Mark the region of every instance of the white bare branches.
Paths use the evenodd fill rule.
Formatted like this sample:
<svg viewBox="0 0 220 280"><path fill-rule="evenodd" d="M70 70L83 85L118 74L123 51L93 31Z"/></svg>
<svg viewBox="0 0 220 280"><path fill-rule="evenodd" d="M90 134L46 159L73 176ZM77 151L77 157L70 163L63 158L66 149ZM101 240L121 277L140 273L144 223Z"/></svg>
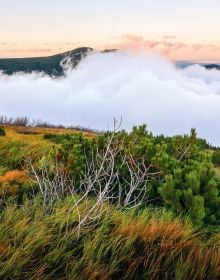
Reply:
<svg viewBox="0 0 220 280"><path fill-rule="evenodd" d="M72 185L71 181L69 177L66 172L64 172L58 162L55 165L52 169L47 166L39 167L34 167L36 166L32 163L31 159L27 160L26 161L26 165L30 168L28 169L31 180L39 187L40 192L43 197L43 205L50 204L57 200L63 199L67 194L69 190L69 186Z"/></svg>
<svg viewBox="0 0 220 280"><path fill-rule="evenodd" d="M66 195L71 195L73 199L72 211L74 208L78 214L78 223L77 230L89 225L95 220L101 217L103 209L105 203L113 203L121 209L138 207L144 200L147 200L149 189L148 181L152 178L161 175L160 171L155 171L155 167L146 163L144 158L137 158L123 151L124 144L123 139L118 136L115 128L108 136L101 148L97 144L89 155L85 154L85 169L78 183L73 177L72 179L57 161L52 170L48 167L37 168L29 161L30 171L30 175L32 179L37 185L43 197L43 205L51 204L55 201L63 199ZM86 212L82 213L81 205L86 202L88 198L92 198L92 204L86 210ZM114 127L116 128L116 123Z"/></svg>

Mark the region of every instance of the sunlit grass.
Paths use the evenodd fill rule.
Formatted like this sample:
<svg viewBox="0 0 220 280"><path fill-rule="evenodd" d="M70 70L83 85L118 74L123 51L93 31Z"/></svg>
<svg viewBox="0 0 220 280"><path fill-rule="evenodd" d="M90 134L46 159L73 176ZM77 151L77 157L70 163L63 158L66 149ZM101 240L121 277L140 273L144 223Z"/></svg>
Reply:
<svg viewBox="0 0 220 280"><path fill-rule="evenodd" d="M33 162L43 159L48 163L51 150L61 147L56 143L44 138L44 134L71 134L76 132L66 129L40 128L5 126L6 136L0 137L0 196L9 195L12 199L7 201L1 208L0 217L0 279L84 279L166 279L188 279L193 280L202 279L206 280L220 279L220 235L216 228L213 232L193 226L192 222L185 216L177 217L172 213L162 208L148 208L140 210L119 211L114 205L102 204L103 208L97 219L91 220L89 224L78 228L79 210L82 220L94 203L91 197L79 205L77 209L74 205L73 197L68 196L63 200L55 202L53 206L42 206L41 197L36 195L32 200L24 197L21 204L15 202L14 195L27 186L30 179L25 170L25 159L30 157ZM93 134L83 133L86 137L93 138Z"/></svg>
<svg viewBox="0 0 220 280"><path fill-rule="evenodd" d="M70 210L73 202L69 197L63 202L59 202L53 209L47 208L42 209L41 205L37 202L28 201L23 207L8 206L3 213L0 226L0 279L7 279L140 279L219 279L220 273L219 234L216 234L209 239L205 241L199 233L186 218L174 218L172 214L164 210L145 209L139 214L131 211L122 213L112 206L106 204L100 220L91 227L81 229L80 235L74 230L77 223L77 215L76 210Z"/></svg>

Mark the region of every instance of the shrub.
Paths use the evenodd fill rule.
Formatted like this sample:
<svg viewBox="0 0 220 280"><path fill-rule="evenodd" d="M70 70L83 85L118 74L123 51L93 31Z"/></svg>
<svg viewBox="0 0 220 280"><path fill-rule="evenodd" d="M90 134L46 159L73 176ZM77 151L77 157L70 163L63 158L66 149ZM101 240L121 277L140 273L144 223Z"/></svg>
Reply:
<svg viewBox="0 0 220 280"><path fill-rule="evenodd" d="M194 223L201 226L205 223L212 224L219 224L220 216L220 182L216 176L210 152L205 149L201 144L201 140L197 140L196 132L193 128L190 135L177 136L173 137L155 136L148 132L145 125L136 127L129 133L122 131L113 134L109 132L99 136L91 141L81 134L69 135L54 135L50 134L43 136L60 145L62 148L58 157L64 161L64 166L68 167L68 171L76 182L81 180L88 164L98 169L94 161L97 153L100 156L105 154L104 149L110 144L112 151L120 150L116 157L113 153L106 158L105 165L113 156L115 164L113 170L113 174L121 179L117 184L116 179L112 185L114 192L114 196L118 197L116 192L122 188L126 188L125 181L129 182L129 178L130 170L137 170L138 165L135 162L143 163L150 173L158 174L155 176L149 176L147 182L143 179L143 184L146 184L146 188L148 193L148 199L144 199L141 206L149 205L149 202L155 206L164 206L178 214L184 213L189 215ZM130 157L130 160L125 167L122 159ZM110 143L109 140L113 135L114 140Z"/></svg>
<svg viewBox="0 0 220 280"><path fill-rule="evenodd" d="M0 127L0 137L3 136L5 136L6 135L5 130L4 128Z"/></svg>
<svg viewBox="0 0 220 280"><path fill-rule="evenodd" d="M219 148L214 151L212 156L213 162L215 165L220 165L220 148Z"/></svg>

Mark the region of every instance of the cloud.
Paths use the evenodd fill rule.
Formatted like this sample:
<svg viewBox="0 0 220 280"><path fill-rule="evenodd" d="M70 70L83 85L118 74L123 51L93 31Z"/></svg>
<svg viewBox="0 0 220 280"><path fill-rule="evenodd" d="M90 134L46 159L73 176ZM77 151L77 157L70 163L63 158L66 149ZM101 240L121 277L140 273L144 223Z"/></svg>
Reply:
<svg viewBox="0 0 220 280"><path fill-rule="evenodd" d="M72 42L64 42L61 44L66 45L75 45L80 43Z"/></svg>
<svg viewBox="0 0 220 280"><path fill-rule="evenodd" d="M183 42L174 41L174 36L164 36L164 40L148 40L141 36L136 35L132 34L126 34L121 37L121 38L118 43L117 42L114 46L120 49L128 48L132 47L137 49L140 48L142 49L143 47L162 52L162 53L167 54L175 50L181 49L186 47L186 44L182 43Z"/></svg>
<svg viewBox="0 0 220 280"><path fill-rule="evenodd" d="M49 48L27 48L29 49L18 48L14 49L16 48L12 49L5 49L0 52L15 53L40 53L44 52L44 53L50 52L53 50Z"/></svg>
<svg viewBox="0 0 220 280"><path fill-rule="evenodd" d="M195 52L197 52L201 50L204 46L201 44L193 44L192 47Z"/></svg>
<svg viewBox="0 0 220 280"><path fill-rule="evenodd" d="M8 45L8 42L1 42L1 45L6 46L4 45Z"/></svg>
<svg viewBox="0 0 220 280"><path fill-rule="evenodd" d="M220 50L219 46L218 46L211 44L192 44L191 47L195 52L203 51L216 52Z"/></svg>
<svg viewBox="0 0 220 280"><path fill-rule="evenodd" d="M105 46L105 47L110 48L115 48L124 49L132 47L137 49L140 48L149 48L154 51L159 52L170 57L172 59L181 59L185 60L189 59L198 60L213 60L220 59L219 55L220 53L220 46L212 44L203 44L199 43L193 44L187 44L183 42L178 41L176 37L171 35L167 35L163 36L163 39L159 40L149 40L142 36L131 34L130 33L122 36L116 43L112 43Z"/></svg>
<svg viewBox="0 0 220 280"><path fill-rule="evenodd" d="M105 129L111 126L114 117L123 119L123 128L130 129L134 125L146 123L154 133L162 133L170 135L190 132L191 127L196 127L200 137L204 137L212 143L220 145L220 134L218 130L220 115L220 72L216 70L209 70L197 65L191 66L184 69L177 69L174 64L162 56L145 50L128 50L109 53L92 53L82 60L76 69L68 68L65 77L54 79L38 73L24 74L19 73L12 76L0 75L0 112L5 115L12 116L26 115L35 119L39 118L54 123L62 123L68 125L80 125L100 129Z"/></svg>
<svg viewBox="0 0 220 280"><path fill-rule="evenodd" d="M127 34L123 35L118 43L118 47L120 48L131 47L132 45L133 49L135 47L147 47L153 48L158 45L159 41L147 40L142 36L140 36L132 34L128 33L130 34Z"/></svg>
<svg viewBox="0 0 220 280"><path fill-rule="evenodd" d="M48 42L45 42L41 45L54 47L69 46L78 45L82 44L82 43L78 41L76 42L67 41L67 42L52 43Z"/></svg>
<svg viewBox="0 0 220 280"><path fill-rule="evenodd" d="M174 40L178 37L171 35L164 35L163 38L165 40Z"/></svg>
<svg viewBox="0 0 220 280"><path fill-rule="evenodd" d="M1 42L0 44L4 46L9 46L7 45L13 46L17 46L17 43L13 42L9 42L3 41L5 42Z"/></svg>

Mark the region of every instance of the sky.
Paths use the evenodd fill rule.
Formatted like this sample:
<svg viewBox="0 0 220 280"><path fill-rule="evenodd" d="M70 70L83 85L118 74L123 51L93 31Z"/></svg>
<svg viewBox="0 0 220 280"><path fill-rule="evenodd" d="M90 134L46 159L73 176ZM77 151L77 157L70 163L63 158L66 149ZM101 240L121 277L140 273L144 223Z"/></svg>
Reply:
<svg viewBox="0 0 220 280"><path fill-rule="evenodd" d="M143 47L150 48L167 56L172 59L179 60L220 61L220 0L214 0L153 0L113 0L109 1L97 0L18 0L0 0L0 57L17 57L50 55L83 46L93 47L97 49L112 48L126 48L131 46L135 48Z"/></svg>

